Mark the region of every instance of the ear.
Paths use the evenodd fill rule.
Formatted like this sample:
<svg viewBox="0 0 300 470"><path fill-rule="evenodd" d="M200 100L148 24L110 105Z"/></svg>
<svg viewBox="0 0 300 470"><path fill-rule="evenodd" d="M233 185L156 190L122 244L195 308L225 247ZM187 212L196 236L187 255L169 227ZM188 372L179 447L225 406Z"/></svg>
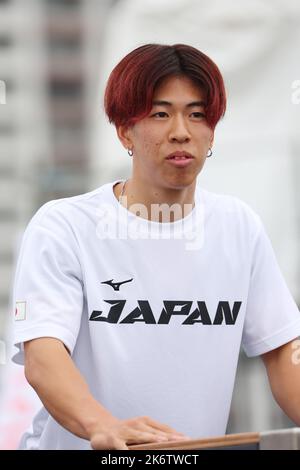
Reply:
<svg viewBox="0 0 300 470"><path fill-rule="evenodd" d="M133 146L132 136L132 132L130 128L123 126L118 126L116 129L118 137L125 149L132 148Z"/></svg>

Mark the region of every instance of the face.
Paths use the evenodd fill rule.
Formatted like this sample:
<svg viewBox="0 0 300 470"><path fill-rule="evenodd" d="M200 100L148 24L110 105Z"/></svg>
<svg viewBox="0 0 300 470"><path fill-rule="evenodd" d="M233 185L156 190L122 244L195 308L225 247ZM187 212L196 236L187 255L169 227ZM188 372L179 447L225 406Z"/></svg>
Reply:
<svg viewBox="0 0 300 470"><path fill-rule="evenodd" d="M118 135L125 148L133 148L133 177L139 178L146 183L162 188L183 189L194 183L205 162L207 153L213 142L213 132L206 122L204 103L204 93L187 77L168 77L156 88L153 98L153 105L150 114L128 129L118 128ZM175 157L168 157L175 152L183 152Z"/></svg>

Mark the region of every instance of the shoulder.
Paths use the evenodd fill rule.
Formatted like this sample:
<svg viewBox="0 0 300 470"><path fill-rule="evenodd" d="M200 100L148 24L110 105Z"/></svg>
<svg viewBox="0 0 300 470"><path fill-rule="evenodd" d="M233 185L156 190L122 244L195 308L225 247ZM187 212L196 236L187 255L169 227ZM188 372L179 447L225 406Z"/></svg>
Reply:
<svg viewBox="0 0 300 470"><path fill-rule="evenodd" d="M263 226L260 216L255 211L252 207L242 200L235 196L211 192L204 189L200 189L200 195L202 194L207 213L219 226L223 224L229 231L232 227L233 228L243 232L250 232L254 235L259 233Z"/></svg>
<svg viewBox="0 0 300 470"><path fill-rule="evenodd" d="M73 226L80 225L83 219L87 217L89 213L96 209L99 204L104 201L109 187L113 183L108 183L92 191L80 195L48 201L38 209L31 219L27 227L27 232L38 226L50 229L58 228L68 230L72 230Z"/></svg>

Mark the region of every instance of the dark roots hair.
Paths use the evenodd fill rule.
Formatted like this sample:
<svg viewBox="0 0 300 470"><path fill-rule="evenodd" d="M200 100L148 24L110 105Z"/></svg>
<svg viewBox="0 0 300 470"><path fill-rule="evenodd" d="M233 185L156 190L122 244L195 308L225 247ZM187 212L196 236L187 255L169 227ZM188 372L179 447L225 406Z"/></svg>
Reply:
<svg viewBox="0 0 300 470"><path fill-rule="evenodd" d="M151 110L154 91L163 79L172 76L185 76L191 79L205 93L206 107L206 118L209 126L214 129L219 120L224 116L226 107L226 96L223 78L216 64L207 56L196 48L183 44L168 45L152 44L146 44L133 50L120 61L112 71L107 82L104 99L104 107L110 123L113 123L116 127L123 125L130 127L149 114Z"/></svg>

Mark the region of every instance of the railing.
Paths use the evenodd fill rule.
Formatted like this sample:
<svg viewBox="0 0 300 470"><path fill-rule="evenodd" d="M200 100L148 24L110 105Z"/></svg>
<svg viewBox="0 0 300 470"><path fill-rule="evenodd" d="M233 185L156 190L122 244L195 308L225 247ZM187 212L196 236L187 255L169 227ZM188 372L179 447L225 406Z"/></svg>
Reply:
<svg viewBox="0 0 300 470"><path fill-rule="evenodd" d="M300 450L300 428L292 428L290 429L286 429L262 432L260 433L244 433L227 435L218 437L195 439L179 441L170 441L167 443L157 443L129 446L129 450L192 450L190 449L199 450L217 449L234 450Z"/></svg>

